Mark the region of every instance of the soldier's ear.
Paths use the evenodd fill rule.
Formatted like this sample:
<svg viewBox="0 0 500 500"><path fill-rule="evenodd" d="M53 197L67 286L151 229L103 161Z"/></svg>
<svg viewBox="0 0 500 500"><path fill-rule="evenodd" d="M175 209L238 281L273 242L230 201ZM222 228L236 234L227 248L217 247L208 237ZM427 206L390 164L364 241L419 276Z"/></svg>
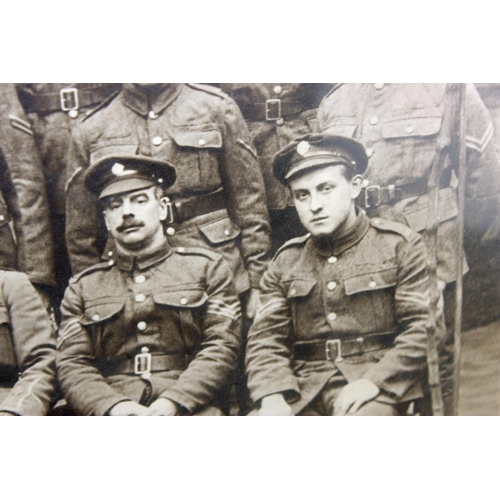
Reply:
<svg viewBox="0 0 500 500"><path fill-rule="evenodd" d="M363 182L363 177L360 175L356 175L352 178L351 182L352 188L352 198L354 199L358 197L361 191Z"/></svg>
<svg viewBox="0 0 500 500"><path fill-rule="evenodd" d="M159 217L160 221L165 221L167 217L169 199L166 197L161 197L159 201Z"/></svg>

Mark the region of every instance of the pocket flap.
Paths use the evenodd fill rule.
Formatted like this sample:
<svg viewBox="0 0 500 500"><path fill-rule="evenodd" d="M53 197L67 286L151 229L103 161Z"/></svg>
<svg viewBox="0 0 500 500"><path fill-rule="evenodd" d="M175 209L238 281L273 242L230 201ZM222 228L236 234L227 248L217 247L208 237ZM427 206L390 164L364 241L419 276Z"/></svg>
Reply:
<svg viewBox="0 0 500 500"><path fill-rule="evenodd" d="M348 278L344 281L346 295L350 295L362 292L382 289L396 286L397 280L397 267L393 267L387 269L375 271Z"/></svg>
<svg viewBox="0 0 500 500"><path fill-rule="evenodd" d="M325 133L334 135L338 135L346 137L353 138L358 125L343 124L339 124L335 124L329 125L325 131Z"/></svg>
<svg viewBox="0 0 500 500"><path fill-rule="evenodd" d="M199 229L203 235L207 238L209 242L216 244L223 243L235 239L241 234L241 231L227 216L213 222L199 226Z"/></svg>
<svg viewBox="0 0 500 500"><path fill-rule="evenodd" d="M80 323L83 325L90 325L100 323L108 320L123 310L124 306L124 301L118 302L109 302L89 305L86 307L84 316L81 318Z"/></svg>
<svg viewBox="0 0 500 500"><path fill-rule="evenodd" d="M196 289L194 290L175 290L163 291L155 293L153 295L155 303L170 306L177 308L192 308L199 307L206 303L208 299L208 296L204 290L200 289Z"/></svg>
<svg viewBox="0 0 500 500"><path fill-rule="evenodd" d="M287 299L291 299L299 297L304 297L310 294L317 282L316 280L293 280L290 284L287 295Z"/></svg>
<svg viewBox="0 0 500 500"><path fill-rule="evenodd" d="M139 148L138 144L123 144L109 143L107 144L99 144L90 154L90 165L92 165L96 162L105 157L110 156L132 156L137 154Z"/></svg>
<svg viewBox="0 0 500 500"><path fill-rule="evenodd" d="M427 136L437 134L441 128L442 121L442 117L414 117L410 118L400 119L384 123L382 127L382 136L387 139L394 138L420 136Z"/></svg>
<svg viewBox="0 0 500 500"><path fill-rule="evenodd" d="M222 148L222 136L219 130L214 129L212 130L199 130L177 129L170 132L176 144L182 147L203 148Z"/></svg>

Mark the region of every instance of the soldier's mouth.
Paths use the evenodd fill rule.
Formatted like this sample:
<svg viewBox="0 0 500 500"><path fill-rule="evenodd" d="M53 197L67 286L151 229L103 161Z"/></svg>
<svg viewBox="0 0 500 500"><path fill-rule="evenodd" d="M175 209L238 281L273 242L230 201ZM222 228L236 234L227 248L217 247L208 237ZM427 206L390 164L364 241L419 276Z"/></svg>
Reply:
<svg viewBox="0 0 500 500"><path fill-rule="evenodd" d="M318 217L311 219L311 223L314 223L321 222L327 219L329 217L323 216L325 217Z"/></svg>
<svg viewBox="0 0 500 500"><path fill-rule="evenodd" d="M121 227L117 228L118 232L131 232L143 227L143 224L136 224L132 225L120 226Z"/></svg>

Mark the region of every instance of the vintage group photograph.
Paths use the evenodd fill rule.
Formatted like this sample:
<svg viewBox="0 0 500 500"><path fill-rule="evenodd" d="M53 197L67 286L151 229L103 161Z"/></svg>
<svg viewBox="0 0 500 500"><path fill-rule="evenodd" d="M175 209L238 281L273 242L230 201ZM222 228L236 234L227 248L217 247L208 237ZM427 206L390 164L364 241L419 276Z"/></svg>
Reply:
<svg viewBox="0 0 500 500"><path fill-rule="evenodd" d="M0 94L0 416L500 416L500 98L498 83L1 83Z"/></svg>

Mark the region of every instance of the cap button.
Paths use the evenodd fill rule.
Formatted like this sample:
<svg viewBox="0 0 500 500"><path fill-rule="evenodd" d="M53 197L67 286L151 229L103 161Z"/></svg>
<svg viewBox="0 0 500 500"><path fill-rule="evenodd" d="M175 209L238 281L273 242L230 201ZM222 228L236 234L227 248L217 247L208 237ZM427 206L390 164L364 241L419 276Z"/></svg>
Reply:
<svg viewBox="0 0 500 500"><path fill-rule="evenodd" d="M174 228L172 227L168 227L166 231L168 235L172 236L175 235L175 231L176 232Z"/></svg>

